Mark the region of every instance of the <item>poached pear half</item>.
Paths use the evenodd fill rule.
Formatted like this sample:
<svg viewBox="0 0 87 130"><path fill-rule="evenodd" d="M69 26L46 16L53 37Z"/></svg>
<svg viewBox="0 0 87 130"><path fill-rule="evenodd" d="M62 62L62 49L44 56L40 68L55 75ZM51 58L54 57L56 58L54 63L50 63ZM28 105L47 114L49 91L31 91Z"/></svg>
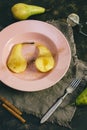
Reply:
<svg viewBox="0 0 87 130"><path fill-rule="evenodd" d="M35 65L37 69L41 72L47 72L53 69L55 64L54 58L51 52L45 45L39 45L41 44L37 45L37 47L39 51L39 53L37 59L35 61Z"/></svg>
<svg viewBox="0 0 87 130"><path fill-rule="evenodd" d="M10 70L15 73L19 73L23 72L26 68L27 66L27 62L25 58L23 57L22 52L22 44L21 43L19 44L14 45L9 56L7 61L7 65Z"/></svg>

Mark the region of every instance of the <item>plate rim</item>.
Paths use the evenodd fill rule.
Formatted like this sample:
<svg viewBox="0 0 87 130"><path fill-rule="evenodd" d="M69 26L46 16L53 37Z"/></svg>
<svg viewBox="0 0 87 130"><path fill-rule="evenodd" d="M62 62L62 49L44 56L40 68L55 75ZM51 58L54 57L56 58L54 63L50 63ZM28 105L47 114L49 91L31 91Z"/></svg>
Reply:
<svg viewBox="0 0 87 130"><path fill-rule="evenodd" d="M4 76L5 77L1 76L0 75L1 81L2 82L5 84L6 85L14 89L22 91L29 91L27 92L32 91L33 92L34 91L38 91L48 88L52 86L61 80L64 76L68 70L70 65L71 59L71 51L69 43L64 34L57 28L51 24L49 24L49 23L37 20L23 20L25 21L20 21L13 23L10 25L9 25L3 29L0 33L1 36L1 34L4 35L2 34L10 29L8 28L11 28L15 26L15 25L19 26L17 25L22 24L28 23L27 24L32 22L33 24L33 22L36 23L40 24L38 23L43 24L49 26L56 31L58 31L56 32L60 34L58 35L62 35L62 36L66 42L68 48L69 54L69 58L68 56L69 60L67 64L67 67L63 74L62 75L59 80L55 81L55 83L52 81L48 81L50 82L46 85L48 86L42 87L42 88L38 86L39 87L35 89L35 87L33 87L30 89L30 87L26 89L25 89L22 87L18 87L18 84L17 86L16 84L17 87L15 87L15 86L13 79L11 79L12 81L9 83L12 85L9 85L8 81L5 81L3 82L3 79L6 77ZM46 77L45 77L41 79L40 78L40 82L43 82L45 79L47 83ZM32 80L30 85L32 85L32 81L34 86L35 86L36 82L35 84L34 81L33 82ZM18 82L22 81L20 80L22 79L17 79ZM29 81L26 81L27 84L29 84ZM22 85L21 82L19 86ZM2 70L1 72L3 73ZM11 76L13 77L12 74ZM1 49L1 45L0 47ZM1 60L1 56L0 59ZM47 77L49 77L48 75ZM49 83L49 87L48 85ZM0 63L1 65L1 62Z"/></svg>

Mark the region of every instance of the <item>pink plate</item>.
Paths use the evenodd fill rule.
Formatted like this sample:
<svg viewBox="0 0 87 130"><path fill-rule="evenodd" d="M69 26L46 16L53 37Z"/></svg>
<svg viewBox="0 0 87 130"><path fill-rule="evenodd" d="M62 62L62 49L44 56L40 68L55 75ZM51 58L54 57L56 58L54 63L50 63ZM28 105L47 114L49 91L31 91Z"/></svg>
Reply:
<svg viewBox="0 0 87 130"><path fill-rule="evenodd" d="M69 67L71 59L71 51L68 42L63 34L55 27L45 22L34 20L24 20L26 21L22 21L14 23L10 25L4 29L0 32L0 74L0 79L3 83L12 88L23 91L36 91L45 89L50 87L62 79L63 77L66 73ZM31 42L40 43L48 47L53 55L55 60L55 66L51 71L46 73L42 73L36 70L35 66L33 64L28 66L26 70L22 73L18 74L11 72L8 68L6 64L8 56L14 44L22 43L23 42ZM28 55L29 56L28 59L35 55L35 48L34 44L28 44L23 47L23 53L26 59Z"/></svg>

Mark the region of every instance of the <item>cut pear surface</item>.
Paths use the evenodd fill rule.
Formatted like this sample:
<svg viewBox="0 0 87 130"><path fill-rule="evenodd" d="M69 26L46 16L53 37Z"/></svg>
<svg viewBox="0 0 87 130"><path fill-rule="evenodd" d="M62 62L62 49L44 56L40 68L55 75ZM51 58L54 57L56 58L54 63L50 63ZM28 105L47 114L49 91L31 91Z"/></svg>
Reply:
<svg viewBox="0 0 87 130"><path fill-rule="evenodd" d="M53 69L54 65L55 65L54 58L51 56L41 56L43 57L38 57L35 62L36 67L39 71L43 72L47 72Z"/></svg>

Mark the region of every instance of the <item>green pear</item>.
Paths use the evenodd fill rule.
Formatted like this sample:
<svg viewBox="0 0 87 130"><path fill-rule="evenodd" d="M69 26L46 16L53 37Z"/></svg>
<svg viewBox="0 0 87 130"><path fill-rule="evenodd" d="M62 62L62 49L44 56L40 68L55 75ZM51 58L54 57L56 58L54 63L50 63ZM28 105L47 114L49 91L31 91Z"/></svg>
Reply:
<svg viewBox="0 0 87 130"><path fill-rule="evenodd" d="M78 106L83 105L87 105L87 89L86 87L76 99L76 105Z"/></svg>
<svg viewBox="0 0 87 130"><path fill-rule="evenodd" d="M19 73L23 72L26 68L27 66L27 62L23 56L22 53L22 44L17 44L15 45L14 45L9 56L7 61L7 65L10 70L15 73Z"/></svg>
<svg viewBox="0 0 87 130"><path fill-rule="evenodd" d="M26 3L18 3L14 5L13 5L11 9L13 15L16 19L20 20L24 20L33 15L40 14L45 12L45 8L39 6L24 4Z"/></svg>

